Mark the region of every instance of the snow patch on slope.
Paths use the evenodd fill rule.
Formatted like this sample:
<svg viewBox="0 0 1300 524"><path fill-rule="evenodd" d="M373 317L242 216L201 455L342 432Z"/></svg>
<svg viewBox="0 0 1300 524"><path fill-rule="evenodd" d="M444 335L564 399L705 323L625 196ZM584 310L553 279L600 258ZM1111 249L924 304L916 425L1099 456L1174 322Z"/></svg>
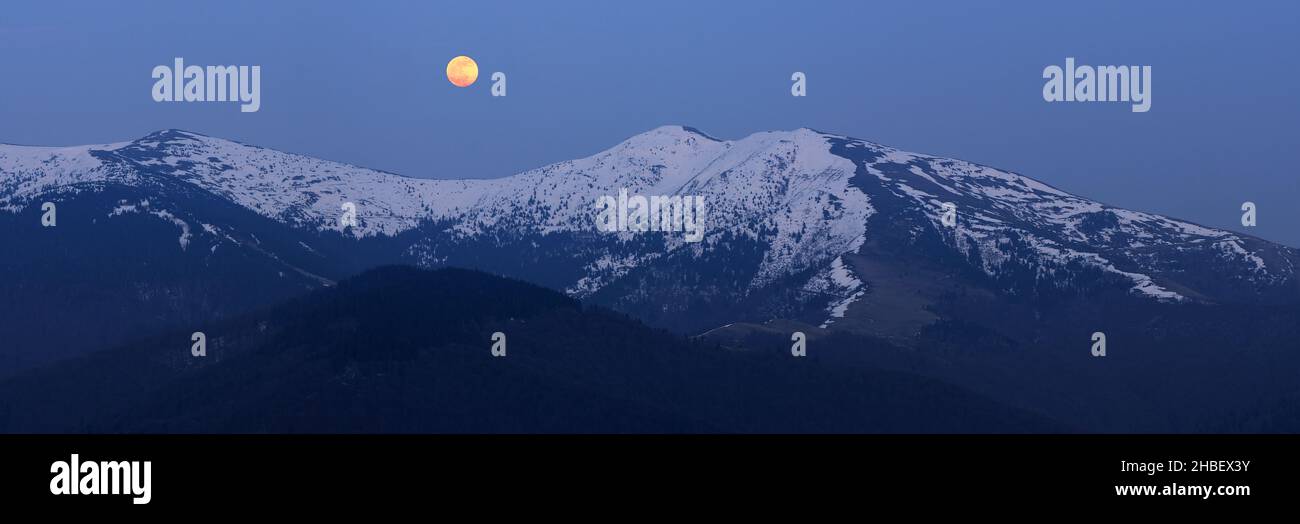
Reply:
<svg viewBox="0 0 1300 524"><path fill-rule="evenodd" d="M188 248L192 236L189 224L166 209L151 209L150 201L146 199L140 201L136 204L132 204L122 201L108 214L109 218L128 214L144 212L174 224L182 231L178 241L182 251ZM205 231L213 226L202 224Z"/></svg>
<svg viewBox="0 0 1300 524"><path fill-rule="evenodd" d="M849 307L866 294L866 286L852 271L845 263L842 256L837 256L830 264L828 268L814 276L804 287L804 291L832 297L826 309L828 317L819 327L825 329L837 320L844 317Z"/></svg>

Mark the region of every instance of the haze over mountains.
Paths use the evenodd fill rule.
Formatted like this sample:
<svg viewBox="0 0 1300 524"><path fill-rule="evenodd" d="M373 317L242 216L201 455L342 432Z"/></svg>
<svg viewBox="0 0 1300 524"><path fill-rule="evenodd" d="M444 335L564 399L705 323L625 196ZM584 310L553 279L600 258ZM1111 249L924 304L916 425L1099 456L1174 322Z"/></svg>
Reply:
<svg viewBox="0 0 1300 524"><path fill-rule="evenodd" d="M691 128L667 126L642 133L598 154L491 181L415 179L180 131L161 131L131 142L79 147L0 146L0 243L6 247L0 291L14 299L4 306L0 339L13 341L0 356L0 376L169 330L195 330L337 282L366 269L389 264L467 267L522 279L629 314L655 327L733 347L754 347L801 330L850 346L870 339L908 350L875 364L916 369L1030 411L1061 410L1086 382L1066 382L1050 401L1015 403L1007 381L1030 379L1006 369L1013 362L1046 374L1074 370L1079 381L1090 373L1107 382L1157 374L1174 346L1189 340L1188 361L1197 363L1192 382L1211 366L1246 377L1265 364L1259 351L1245 361L1225 358L1218 343L1268 348L1268 359L1290 359L1296 344L1286 321L1300 302L1299 251L1254 237L1093 202L1014 173L956 160L899 151L879 144L807 129L721 141ZM595 202L622 190L641 195L705 197L704 240L689 243L678 233L597 231ZM1088 334L1104 330L1127 349L1120 374L1087 359ZM1133 428L1133 416L1088 408L1064 417L1072 426ZM960 346L1012 352L998 357L945 354ZM1186 428L1206 422L1199 412L1151 428ZM57 227L41 227L43 202L57 204ZM1149 402L1162 407L1184 391L1176 384ZM344 226L342 205L356 205L356 226ZM1262 388L1274 393L1290 387L1280 376ZM954 228L942 222L948 204L957 212ZM1241 410L1240 404L1202 408Z"/></svg>

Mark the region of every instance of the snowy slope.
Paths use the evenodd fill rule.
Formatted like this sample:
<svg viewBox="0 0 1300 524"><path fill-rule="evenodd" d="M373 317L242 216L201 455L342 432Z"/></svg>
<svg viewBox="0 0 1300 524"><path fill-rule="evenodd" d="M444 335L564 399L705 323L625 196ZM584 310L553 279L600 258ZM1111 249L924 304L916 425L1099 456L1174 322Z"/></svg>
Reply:
<svg viewBox="0 0 1300 524"><path fill-rule="evenodd" d="M1295 283L1296 250L1237 234L1158 215L1122 209L1072 195L1022 175L952 159L913 154L878 145L856 142L856 146L873 150L863 167L883 187L923 211L932 229L939 232L953 248L977 262L983 272L994 278L1011 266L1032 269L1040 280L1059 280L1058 272L1070 266L1087 266L1130 280L1132 293L1160 300L1181 301L1189 299L1159 282L1182 270L1180 260L1192 256L1214 261L1227 272L1222 277L1262 286ZM953 204L959 218L957 227L943 227L940 221L946 204Z"/></svg>
<svg viewBox="0 0 1300 524"><path fill-rule="evenodd" d="M494 180L435 180L411 178L176 130L162 131L128 143L59 148L0 145L0 208L15 213L35 204L43 194L91 191L110 185L161 188L179 181L286 225L311 231L338 231L355 238L390 237L407 239L410 259L429 266L447 263L447 245L476 242L536 247L546 238L563 238L579 276L558 284L573 295L590 296L642 269L692 272L691 259L726 265L725 254L742 246L758 246L757 259L740 274L698 284L741 299L773 286L795 286L801 295L814 297L829 326L872 288L841 256L855 253L884 227L905 229L911 237L936 236L952 252L1010 293L1022 292L1007 282L1028 274L1037 285L1068 286L1099 273L1123 281L1133 295L1161 301L1240 299L1240 292L1291 293L1296 287L1296 250L1241 235L1148 213L1119 209L1079 197L1017 174L956 160L909 153L877 144L808 129L757 133L738 140L721 141L687 127L663 126L631 138L601 153ZM703 196L707 210L704 242L688 243L680 233L597 233L595 226L597 198L618 195L621 189L643 196ZM180 248L186 248L189 235L230 229L174 210L151 209L154 217L177 224ZM356 204L358 225L347 229L340 220L344 202ZM940 221L945 203L958 210L958 226L949 228ZM651 290L641 290L631 300L658 301Z"/></svg>

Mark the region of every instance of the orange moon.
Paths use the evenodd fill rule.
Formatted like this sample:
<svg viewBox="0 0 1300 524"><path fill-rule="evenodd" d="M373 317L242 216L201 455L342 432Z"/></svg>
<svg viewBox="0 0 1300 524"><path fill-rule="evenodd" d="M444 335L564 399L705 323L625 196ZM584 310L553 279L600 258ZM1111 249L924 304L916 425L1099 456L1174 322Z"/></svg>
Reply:
<svg viewBox="0 0 1300 524"><path fill-rule="evenodd" d="M469 57L461 55L454 58L447 64L446 71L448 80L453 84L459 87L466 87L472 84L476 81L478 74L478 67L475 61Z"/></svg>

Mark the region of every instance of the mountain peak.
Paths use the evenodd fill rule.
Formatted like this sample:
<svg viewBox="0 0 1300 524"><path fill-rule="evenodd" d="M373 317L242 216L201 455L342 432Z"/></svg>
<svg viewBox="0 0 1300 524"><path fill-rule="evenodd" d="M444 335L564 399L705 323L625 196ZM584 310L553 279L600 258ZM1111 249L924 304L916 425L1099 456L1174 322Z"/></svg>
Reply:
<svg viewBox="0 0 1300 524"><path fill-rule="evenodd" d="M689 126L680 126L683 131L697 135L716 142L722 142L723 140L714 137L702 131L697 128Z"/></svg>
<svg viewBox="0 0 1300 524"><path fill-rule="evenodd" d="M691 126L671 124L671 125L662 125L636 135L628 139L630 141L641 139L663 138L678 139L683 139L695 137L701 138L715 142L726 142Z"/></svg>
<svg viewBox="0 0 1300 524"><path fill-rule="evenodd" d="M175 128L170 128L152 132L137 140L137 142L148 141L155 141L162 142L179 139L213 138L203 134Z"/></svg>
<svg viewBox="0 0 1300 524"><path fill-rule="evenodd" d="M846 136L827 132L817 129L804 126L806 127L800 127L794 130L794 133L799 134L808 134L831 137L850 138Z"/></svg>

